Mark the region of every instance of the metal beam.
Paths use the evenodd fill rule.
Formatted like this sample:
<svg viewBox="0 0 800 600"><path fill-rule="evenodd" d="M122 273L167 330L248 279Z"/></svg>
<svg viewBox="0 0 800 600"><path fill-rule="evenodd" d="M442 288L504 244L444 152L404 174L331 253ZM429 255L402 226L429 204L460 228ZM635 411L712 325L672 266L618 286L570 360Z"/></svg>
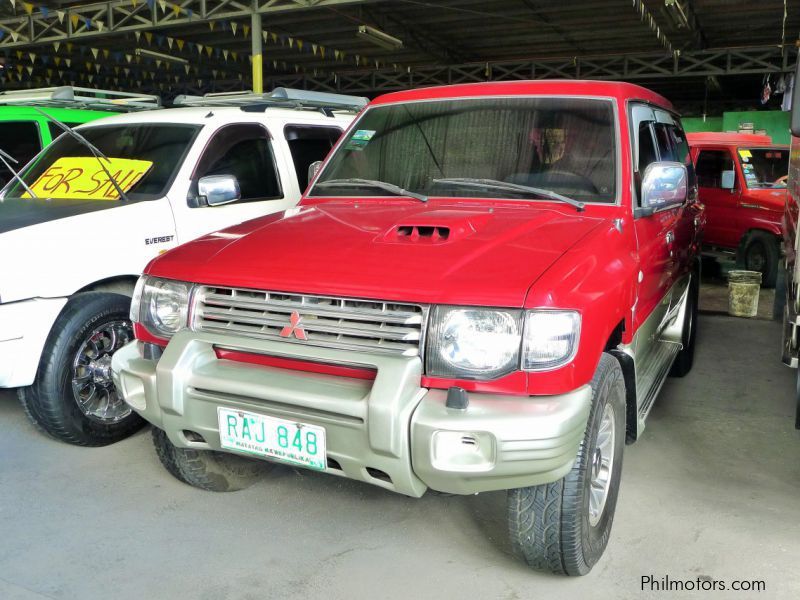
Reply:
<svg viewBox="0 0 800 600"><path fill-rule="evenodd" d="M100 2L49 10L46 16L41 12L0 19L0 28L3 32L0 48L24 48L48 43L84 40L137 31L151 31L188 25L196 25L207 20L249 18L254 12L260 14L273 14L295 12L325 7L362 4L375 0L255 0L252 4L246 0L176 0L164 4L164 9L159 1L149 3L144 0L107 0Z"/></svg>
<svg viewBox="0 0 800 600"><path fill-rule="evenodd" d="M282 86L359 94L366 94L425 86L500 80L515 80L555 78L613 80L637 80L777 73L793 71L793 52L783 52L780 46L720 49L700 51L689 51L673 54L653 54L575 57L472 63L459 65L422 67L400 71L389 68L369 70L331 72L314 77L307 74L273 77L267 78L270 87Z"/></svg>

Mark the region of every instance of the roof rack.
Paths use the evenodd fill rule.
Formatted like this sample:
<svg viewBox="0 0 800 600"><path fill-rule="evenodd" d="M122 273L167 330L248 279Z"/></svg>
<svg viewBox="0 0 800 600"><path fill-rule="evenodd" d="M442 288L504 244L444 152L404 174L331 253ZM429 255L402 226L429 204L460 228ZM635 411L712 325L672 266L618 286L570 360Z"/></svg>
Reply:
<svg viewBox="0 0 800 600"><path fill-rule="evenodd" d="M0 92L0 105L32 105L42 107L50 107L73 108L116 111L128 111L161 108L159 96L68 86L41 88Z"/></svg>
<svg viewBox="0 0 800 600"><path fill-rule="evenodd" d="M211 93L201 96L195 96L181 95L176 97L173 106L237 106L249 111L260 111L270 107L308 108L332 111L336 110L357 112L367 105L368 99L363 97L278 87L270 93L237 92Z"/></svg>

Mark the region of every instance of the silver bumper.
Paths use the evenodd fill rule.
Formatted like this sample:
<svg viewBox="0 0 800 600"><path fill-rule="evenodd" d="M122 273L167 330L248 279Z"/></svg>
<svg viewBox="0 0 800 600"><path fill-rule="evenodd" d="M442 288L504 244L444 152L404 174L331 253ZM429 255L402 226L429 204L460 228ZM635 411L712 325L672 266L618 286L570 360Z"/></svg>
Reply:
<svg viewBox="0 0 800 600"><path fill-rule="evenodd" d="M174 336L158 362L142 358L138 341L130 344L113 355L114 381L129 405L152 424L164 430L172 442L179 447L221 450L216 407L228 407L325 427L329 462L327 472L377 485L410 496L420 497L428 487L439 491L462 494L535 485L561 479L571 468L586 426L591 402L591 391L588 385L562 396L522 397L471 393L468 410L452 410L445 407L446 391L420 388L421 364L420 358L356 353L294 344L184 331ZM245 364L216 358L214 347L295 359L377 369L376 379L371 381ZM189 441L184 431L198 432L205 442Z"/></svg>

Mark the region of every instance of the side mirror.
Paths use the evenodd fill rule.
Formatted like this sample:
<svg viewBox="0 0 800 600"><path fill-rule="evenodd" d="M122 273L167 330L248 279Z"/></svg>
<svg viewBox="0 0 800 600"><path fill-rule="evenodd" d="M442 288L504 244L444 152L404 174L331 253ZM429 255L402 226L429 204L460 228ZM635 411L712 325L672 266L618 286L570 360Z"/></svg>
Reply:
<svg viewBox="0 0 800 600"><path fill-rule="evenodd" d="M641 208L637 212L637 216L646 216L660 210L682 204L688 199L688 173L685 165L677 162L656 162L651 164L645 169L641 187Z"/></svg>
<svg viewBox="0 0 800 600"><path fill-rule="evenodd" d="M735 186L735 170L723 170L721 174L721 187L724 189L733 190Z"/></svg>
<svg viewBox="0 0 800 600"><path fill-rule="evenodd" d="M323 161L313 161L308 167L308 171L307 173L308 177L307 181L310 183L322 167Z"/></svg>
<svg viewBox="0 0 800 600"><path fill-rule="evenodd" d="M241 196L240 188L236 177L232 175L213 175L200 178L198 182L198 195L205 205L210 206L215 206L230 203L239 200Z"/></svg>

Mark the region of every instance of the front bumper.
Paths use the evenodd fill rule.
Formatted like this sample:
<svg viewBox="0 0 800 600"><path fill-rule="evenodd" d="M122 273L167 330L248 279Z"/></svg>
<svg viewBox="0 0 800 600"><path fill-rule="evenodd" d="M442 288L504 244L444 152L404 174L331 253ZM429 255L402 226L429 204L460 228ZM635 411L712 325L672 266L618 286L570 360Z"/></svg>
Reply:
<svg viewBox="0 0 800 600"><path fill-rule="evenodd" d="M67 301L67 298L35 298L29 300L0 304L0 388L20 387L32 384L35 378L44 345L54 323Z"/></svg>
<svg viewBox="0 0 800 600"><path fill-rule="evenodd" d="M428 487L443 492L466 494L549 483L563 477L571 468L585 430L591 403L591 390L588 385L561 396L521 397L472 393L467 410L448 409L445 405L446 391L420 388L421 364L420 358L357 353L278 342L185 331L175 334L158 362L142 358L139 341L126 345L114 355L112 365L115 383L129 405L147 420L165 431L176 447L221 450L216 407L248 411L325 427L330 473L356 479L411 496L420 497ZM247 364L218 359L214 347L293 359L376 369L376 378L372 381ZM186 431L199 433L205 442L188 440Z"/></svg>

